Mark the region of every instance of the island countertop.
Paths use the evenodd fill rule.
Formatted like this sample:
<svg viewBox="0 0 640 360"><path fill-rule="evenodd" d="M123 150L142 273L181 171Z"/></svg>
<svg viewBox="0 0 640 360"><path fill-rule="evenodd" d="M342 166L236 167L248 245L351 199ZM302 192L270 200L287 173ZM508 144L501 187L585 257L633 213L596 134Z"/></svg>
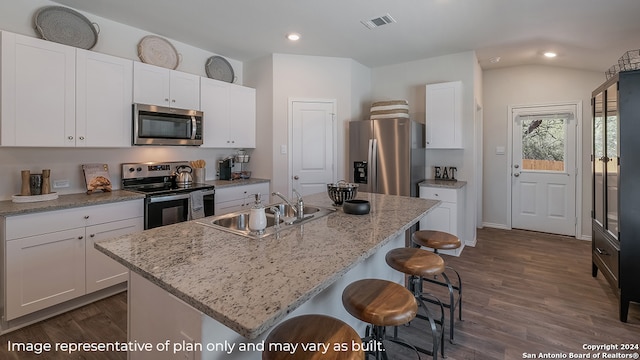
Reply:
<svg viewBox="0 0 640 360"><path fill-rule="evenodd" d="M325 217L283 230L279 234L257 240L236 235L191 221L158 228L97 243L96 248L191 306L249 339L254 339L281 320L290 312L329 286L349 270L369 257L390 240L399 235L421 219L427 212L438 205L440 201L360 192L357 198L371 201L371 212L366 215L351 215L343 213L341 209ZM330 207L332 203L325 193L305 197L305 204Z"/></svg>

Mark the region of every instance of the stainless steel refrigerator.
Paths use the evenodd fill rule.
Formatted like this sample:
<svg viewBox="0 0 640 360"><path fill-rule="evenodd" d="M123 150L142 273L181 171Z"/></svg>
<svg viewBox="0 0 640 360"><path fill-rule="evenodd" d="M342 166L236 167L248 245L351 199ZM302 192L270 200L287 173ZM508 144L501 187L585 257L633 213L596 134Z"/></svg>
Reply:
<svg viewBox="0 0 640 360"><path fill-rule="evenodd" d="M349 163L351 167L351 174L350 181L359 184L359 191L396 195L413 196L418 196L418 183L425 179L425 164L424 125L405 118L353 121L349 123Z"/></svg>

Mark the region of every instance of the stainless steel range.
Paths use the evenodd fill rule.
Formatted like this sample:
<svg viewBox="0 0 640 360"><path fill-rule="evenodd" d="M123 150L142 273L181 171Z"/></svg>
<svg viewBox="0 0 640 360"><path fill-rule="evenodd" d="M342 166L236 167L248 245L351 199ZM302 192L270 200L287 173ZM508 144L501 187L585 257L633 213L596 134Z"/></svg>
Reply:
<svg viewBox="0 0 640 360"><path fill-rule="evenodd" d="M122 164L122 189L146 194L144 212L144 228L148 229L189 220L192 218L192 201L199 201L198 196L202 196L203 216L209 216L214 215L214 201L215 191L213 185L197 183L185 184L176 182L176 172L180 166L182 171L185 167L190 168L187 161L179 162L162 162L130 163Z"/></svg>

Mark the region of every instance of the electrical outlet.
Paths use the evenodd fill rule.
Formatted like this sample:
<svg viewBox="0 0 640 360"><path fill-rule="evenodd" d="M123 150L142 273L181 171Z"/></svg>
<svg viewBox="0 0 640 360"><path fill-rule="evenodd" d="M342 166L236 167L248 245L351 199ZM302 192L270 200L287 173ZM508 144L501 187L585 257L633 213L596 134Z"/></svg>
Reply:
<svg viewBox="0 0 640 360"><path fill-rule="evenodd" d="M70 181L66 179L62 180L54 180L53 183L53 188L66 188L70 187Z"/></svg>

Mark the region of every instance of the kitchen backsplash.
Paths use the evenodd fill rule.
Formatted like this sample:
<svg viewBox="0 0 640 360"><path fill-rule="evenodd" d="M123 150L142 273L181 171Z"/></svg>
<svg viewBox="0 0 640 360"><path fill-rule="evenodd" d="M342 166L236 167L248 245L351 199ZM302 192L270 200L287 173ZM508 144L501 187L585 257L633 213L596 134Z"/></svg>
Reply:
<svg viewBox="0 0 640 360"><path fill-rule="evenodd" d="M86 191L85 180L81 168L82 163L104 163L109 165L109 174L113 183L113 189L119 189L121 181L121 164L127 162L168 161L175 161L203 159L207 162L207 180L215 179L217 160L235 152L231 149L206 149L182 147L139 147L112 149L22 148L1 148L0 153L0 166L3 170L0 174L0 200L10 200L12 195L19 194L21 185L21 170L29 170L33 173L39 173L43 169L51 169L51 177L52 191L61 194L77 193ZM59 188L53 188L54 183L61 180L69 180L69 187Z"/></svg>

